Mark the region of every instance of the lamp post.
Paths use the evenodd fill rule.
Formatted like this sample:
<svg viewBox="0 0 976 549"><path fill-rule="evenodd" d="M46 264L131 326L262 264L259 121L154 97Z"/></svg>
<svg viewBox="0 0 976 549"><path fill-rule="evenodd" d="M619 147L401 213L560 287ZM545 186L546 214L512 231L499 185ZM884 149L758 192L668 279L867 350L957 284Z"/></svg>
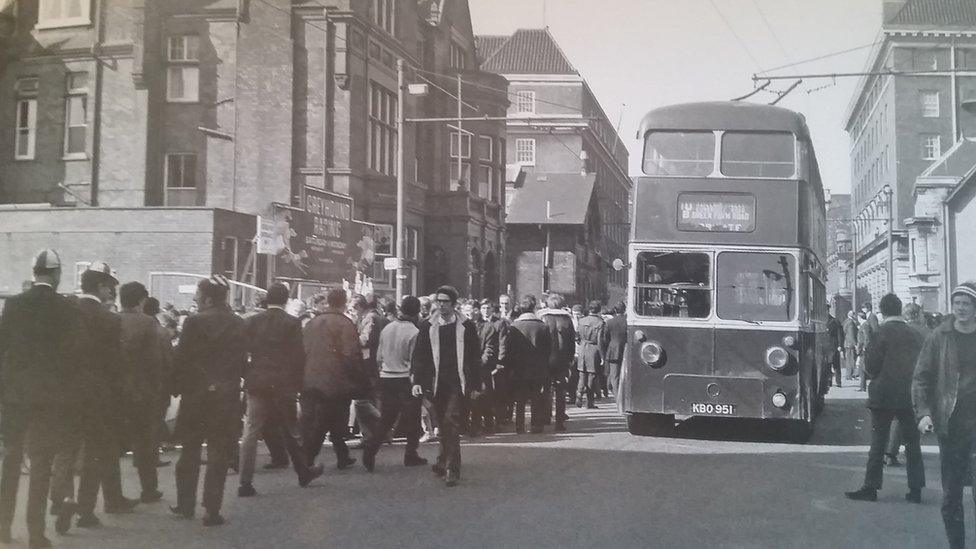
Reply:
<svg viewBox="0 0 976 549"><path fill-rule="evenodd" d="M893 192L890 185L886 184L882 187L881 192L885 195L887 204L887 241L888 263L888 293L894 293L894 273L893 266L894 254L893 245L894 241L893 236L893 221L892 198Z"/></svg>

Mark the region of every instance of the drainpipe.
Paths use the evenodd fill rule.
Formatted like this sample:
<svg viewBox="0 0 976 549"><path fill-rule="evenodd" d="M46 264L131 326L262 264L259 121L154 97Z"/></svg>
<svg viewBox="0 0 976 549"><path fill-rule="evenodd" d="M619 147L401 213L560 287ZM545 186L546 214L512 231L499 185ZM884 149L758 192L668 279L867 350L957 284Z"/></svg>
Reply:
<svg viewBox="0 0 976 549"><path fill-rule="evenodd" d="M94 91L92 129L92 140L90 198L90 206L99 206L100 150L102 98L103 67L99 57L103 38L104 0L96 0L95 5L94 31L95 41L91 48L91 54L95 62Z"/></svg>

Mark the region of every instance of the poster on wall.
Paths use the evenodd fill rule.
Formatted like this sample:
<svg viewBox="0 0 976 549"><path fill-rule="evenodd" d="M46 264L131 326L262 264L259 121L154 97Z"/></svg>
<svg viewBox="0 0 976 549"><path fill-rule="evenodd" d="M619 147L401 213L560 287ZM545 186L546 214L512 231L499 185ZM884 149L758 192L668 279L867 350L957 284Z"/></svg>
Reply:
<svg viewBox="0 0 976 549"><path fill-rule="evenodd" d="M383 239L383 234L376 225L352 219L353 205L351 197L306 186L304 210L275 203L274 214L274 233L272 249L276 258L276 276L284 278L294 278L333 283L355 279L357 272L371 278L376 259L378 239Z"/></svg>

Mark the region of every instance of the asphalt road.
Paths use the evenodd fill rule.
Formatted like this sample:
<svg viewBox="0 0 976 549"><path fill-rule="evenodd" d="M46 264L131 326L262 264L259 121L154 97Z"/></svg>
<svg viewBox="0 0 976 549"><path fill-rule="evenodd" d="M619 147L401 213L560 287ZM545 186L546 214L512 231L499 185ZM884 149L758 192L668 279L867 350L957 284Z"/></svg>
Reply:
<svg viewBox="0 0 976 549"><path fill-rule="evenodd" d="M425 468L402 468L402 444L383 447L373 475L359 466L339 472L327 450L327 474L307 489L299 489L291 471L259 472L254 480L259 497L238 500L235 475L228 478L225 512L227 526L206 529L198 522L175 521L167 516L166 504L174 499L173 466L160 469L166 503L140 506L133 515L103 516L104 526L96 530L73 529L65 538L50 534L58 548L153 548L398 547L584 547L738 547L945 547L939 509L940 497L937 448L932 437L923 441L928 481L921 506L905 502L905 468L888 468L878 503L848 502L842 492L860 487L866 458L869 422L860 394L848 388L833 392L811 440L805 445L786 444L753 425L741 426L720 420L688 422L680 427L674 438L632 437L610 403L603 403L599 410L571 410L568 433L517 436L509 433L463 442L463 478L459 487L447 488ZM127 494L136 496L138 481L128 459L123 465ZM973 541L972 500L966 502L969 537ZM426 444L420 451L430 459L436 455L436 445ZM14 534L25 539L21 508Z"/></svg>

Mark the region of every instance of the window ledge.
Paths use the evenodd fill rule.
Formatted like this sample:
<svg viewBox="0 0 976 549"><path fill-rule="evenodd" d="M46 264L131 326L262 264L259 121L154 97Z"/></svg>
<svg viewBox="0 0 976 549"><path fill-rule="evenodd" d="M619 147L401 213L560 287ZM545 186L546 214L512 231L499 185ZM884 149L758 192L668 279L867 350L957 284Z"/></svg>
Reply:
<svg viewBox="0 0 976 549"><path fill-rule="evenodd" d="M31 162L36 160L36 157L16 156L14 158L15 163L16 162Z"/></svg>
<svg viewBox="0 0 976 549"><path fill-rule="evenodd" d="M35 25L34 30L46 30L76 27L87 26L91 26L91 20L88 18L75 18L71 19L66 19L43 22L39 22Z"/></svg>
<svg viewBox="0 0 976 549"><path fill-rule="evenodd" d="M90 159L87 153L72 153L63 155L62 160L65 161L86 161Z"/></svg>
<svg viewBox="0 0 976 549"><path fill-rule="evenodd" d="M201 100L197 99L185 99L171 98L167 97L166 102L174 104L199 104Z"/></svg>

